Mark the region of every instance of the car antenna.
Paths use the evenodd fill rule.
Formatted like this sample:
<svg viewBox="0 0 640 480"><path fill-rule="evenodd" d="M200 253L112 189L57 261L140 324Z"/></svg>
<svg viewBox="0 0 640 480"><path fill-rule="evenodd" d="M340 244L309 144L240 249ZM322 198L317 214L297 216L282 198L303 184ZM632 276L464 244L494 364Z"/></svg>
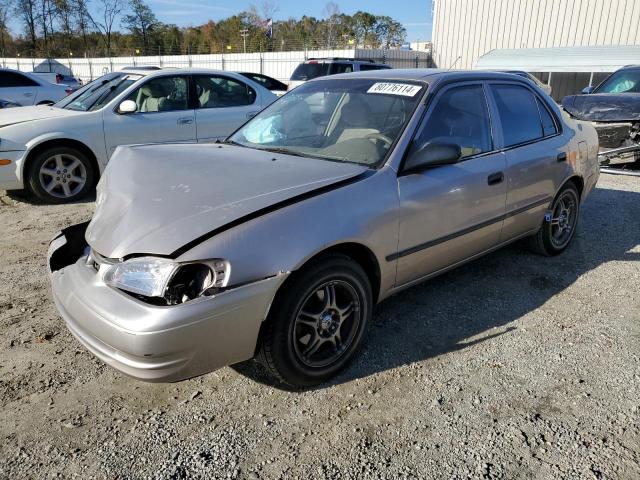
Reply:
<svg viewBox="0 0 640 480"><path fill-rule="evenodd" d="M453 62L449 68L446 70L448 71L452 70L456 63L461 59L461 55L459 55Z"/></svg>

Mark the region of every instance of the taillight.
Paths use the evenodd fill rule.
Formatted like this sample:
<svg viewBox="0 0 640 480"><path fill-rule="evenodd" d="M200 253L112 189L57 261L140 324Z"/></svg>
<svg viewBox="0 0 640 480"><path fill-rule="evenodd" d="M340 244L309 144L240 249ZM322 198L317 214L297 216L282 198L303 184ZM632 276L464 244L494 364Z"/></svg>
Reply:
<svg viewBox="0 0 640 480"><path fill-rule="evenodd" d="M65 91L66 94L69 95L72 93L73 93L73 89L71 88L66 88Z"/></svg>
<svg viewBox="0 0 640 480"><path fill-rule="evenodd" d="M56 74L56 83L62 83L63 80L63 76L60 74Z"/></svg>

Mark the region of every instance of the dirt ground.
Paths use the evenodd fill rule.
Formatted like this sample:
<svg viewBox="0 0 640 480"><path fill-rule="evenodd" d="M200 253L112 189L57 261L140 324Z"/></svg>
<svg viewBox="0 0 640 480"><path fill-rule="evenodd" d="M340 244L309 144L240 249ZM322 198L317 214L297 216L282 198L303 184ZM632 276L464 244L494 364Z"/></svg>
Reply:
<svg viewBox="0 0 640 480"><path fill-rule="evenodd" d="M640 478L640 178L602 175L599 186L584 205L578 236L568 252L556 258L539 258L517 244L390 298L378 307L367 343L357 360L334 383L306 392L287 392L268 384L253 362L176 384L145 384L125 377L89 355L67 331L51 300L44 257L49 240L57 230L91 217L92 203L63 206L37 205L0 193L0 222L0 478L248 478L506 478L511 479Z"/></svg>

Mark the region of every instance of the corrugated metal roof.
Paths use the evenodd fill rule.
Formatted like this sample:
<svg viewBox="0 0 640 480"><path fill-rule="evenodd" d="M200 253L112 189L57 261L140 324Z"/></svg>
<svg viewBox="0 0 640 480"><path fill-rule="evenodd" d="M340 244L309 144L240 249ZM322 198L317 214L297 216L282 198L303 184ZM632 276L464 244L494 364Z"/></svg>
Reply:
<svg viewBox="0 0 640 480"><path fill-rule="evenodd" d="M491 69L502 70L506 69L521 70L532 72L612 72L626 65L635 64L640 64L640 46L582 46L576 47L505 49L495 49L480 57L476 63L473 69Z"/></svg>

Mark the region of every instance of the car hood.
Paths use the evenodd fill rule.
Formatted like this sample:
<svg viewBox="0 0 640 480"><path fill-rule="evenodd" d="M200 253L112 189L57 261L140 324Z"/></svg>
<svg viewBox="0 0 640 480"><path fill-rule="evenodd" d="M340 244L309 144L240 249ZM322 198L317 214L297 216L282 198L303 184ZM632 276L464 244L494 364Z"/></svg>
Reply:
<svg viewBox="0 0 640 480"><path fill-rule="evenodd" d="M156 145L121 147L116 150L98 185L95 214L87 229L86 240L97 253L110 258L120 258L133 254L171 255L186 244L248 216L303 195L357 176L369 169L359 165L278 154L236 146L208 144L204 145Z"/></svg>
<svg viewBox="0 0 640 480"><path fill-rule="evenodd" d="M615 122L640 121L640 94L628 94L620 93L618 94L602 94L574 95L565 97L561 102L563 107L573 116L581 120L609 122Z"/></svg>
<svg viewBox="0 0 640 480"><path fill-rule="evenodd" d="M81 112L48 106L25 106L8 109L0 110L0 128L3 127L16 124L52 118L75 116L80 115L85 112Z"/></svg>

